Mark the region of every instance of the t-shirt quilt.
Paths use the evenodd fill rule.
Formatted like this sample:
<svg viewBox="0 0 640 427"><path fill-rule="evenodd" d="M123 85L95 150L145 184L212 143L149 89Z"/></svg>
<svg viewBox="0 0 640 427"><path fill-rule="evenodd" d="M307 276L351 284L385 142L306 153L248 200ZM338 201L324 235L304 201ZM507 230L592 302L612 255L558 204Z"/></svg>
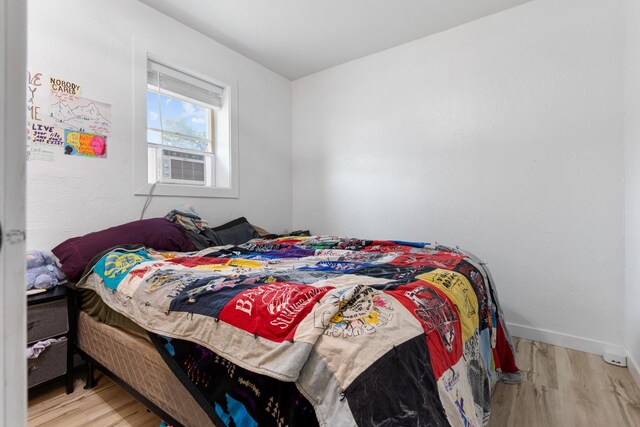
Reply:
<svg viewBox="0 0 640 427"><path fill-rule="evenodd" d="M96 291L108 305L149 331L163 357L216 423L228 426L252 425L391 426L483 426L489 421L491 383L506 376L511 383L519 378L512 344L488 269L477 258L456 248L419 242L367 240L327 236L288 237L266 240L256 238L244 244L207 248L195 253L158 252L148 248L115 249L103 256L77 286Z"/></svg>

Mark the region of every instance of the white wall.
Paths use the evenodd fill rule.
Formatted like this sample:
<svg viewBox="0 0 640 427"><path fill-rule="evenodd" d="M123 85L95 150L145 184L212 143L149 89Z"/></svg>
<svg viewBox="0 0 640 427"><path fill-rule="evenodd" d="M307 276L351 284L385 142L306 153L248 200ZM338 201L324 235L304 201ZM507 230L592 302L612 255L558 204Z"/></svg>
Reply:
<svg viewBox="0 0 640 427"><path fill-rule="evenodd" d="M29 27L28 69L69 80L82 85L82 96L111 104L112 114L112 127L108 142L108 156L106 160L66 156L60 151L53 162L30 161L28 167L28 248L49 249L67 238L139 218L146 197L133 195L132 137L133 133L133 38L140 35L161 40L167 49L192 51L194 55L206 56L217 67L224 67L224 74L237 76L239 91L239 144L240 156L239 199L154 197L145 217L160 216L182 203L190 203L213 227L242 215L263 228L278 232L291 227L291 83L286 79L135 0L62 0L58 1L30 0L28 9Z"/></svg>
<svg viewBox="0 0 640 427"><path fill-rule="evenodd" d="M625 132L626 153L625 151L626 166L626 292L625 296L626 306L626 343L628 351L630 369L635 374L636 380L640 385L640 242L640 67L640 4L635 0L626 0L626 26L627 30L626 49Z"/></svg>
<svg viewBox="0 0 640 427"><path fill-rule="evenodd" d="M624 240L623 73L624 18L619 0L538 0L486 18L297 80L293 85L293 228L309 228L315 233L334 233L370 238L392 238L442 242L466 248L488 262L497 284L507 321L520 326L511 329L518 334L598 353L606 344L623 345Z"/></svg>

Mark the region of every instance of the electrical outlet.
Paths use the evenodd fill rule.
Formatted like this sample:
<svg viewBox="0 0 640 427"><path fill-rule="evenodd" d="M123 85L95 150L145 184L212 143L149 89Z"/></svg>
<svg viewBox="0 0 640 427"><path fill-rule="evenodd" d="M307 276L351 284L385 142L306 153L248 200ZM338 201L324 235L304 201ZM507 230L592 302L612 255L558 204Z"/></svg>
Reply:
<svg viewBox="0 0 640 427"><path fill-rule="evenodd" d="M623 355L612 352L604 352L603 357L605 361L606 362L617 366L626 367L627 365L626 357Z"/></svg>

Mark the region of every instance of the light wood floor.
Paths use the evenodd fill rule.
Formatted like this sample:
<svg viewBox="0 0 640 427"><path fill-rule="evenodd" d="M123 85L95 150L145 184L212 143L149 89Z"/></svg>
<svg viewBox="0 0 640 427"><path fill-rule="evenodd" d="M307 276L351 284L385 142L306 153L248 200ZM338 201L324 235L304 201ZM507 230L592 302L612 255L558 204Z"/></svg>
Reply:
<svg viewBox="0 0 640 427"><path fill-rule="evenodd" d="M75 383L75 388L72 394L66 396L64 385L58 385L30 396L28 418L28 426L67 427L78 427L83 426L101 427L114 426L123 427L127 426L136 427L158 427L161 420L109 379L96 371L97 386L90 390L83 389L84 379L78 378Z"/></svg>
<svg viewBox="0 0 640 427"><path fill-rule="evenodd" d="M625 427L640 427L640 391L627 369L607 364L598 356L532 341L515 338L518 365L523 372L523 382L518 385L497 384L492 399L492 414L489 427ZM107 378L101 375L97 387L92 390L84 390L81 380L77 381L74 393L67 396L62 385L44 391L29 401L29 426L65 427L84 426L114 426L157 427L160 422L159 418L147 412L145 408Z"/></svg>
<svg viewBox="0 0 640 427"><path fill-rule="evenodd" d="M599 356L533 341L515 338L517 364L523 373L523 381L518 385L497 384L492 397L492 412L489 427L517 426L522 427L576 427L580 426L603 427L640 427L640 390L635 383L628 369L608 364Z"/></svg>

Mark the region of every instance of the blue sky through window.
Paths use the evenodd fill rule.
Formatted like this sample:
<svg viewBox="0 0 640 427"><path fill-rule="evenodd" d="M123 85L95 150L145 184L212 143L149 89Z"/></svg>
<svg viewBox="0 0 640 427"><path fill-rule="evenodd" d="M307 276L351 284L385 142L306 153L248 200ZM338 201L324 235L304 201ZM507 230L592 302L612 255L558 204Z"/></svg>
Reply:
<svg viewBox="0 0 640 427"><path fill-rule="evenodd" d="M208 117L210 110L202 106L148 90L147 95L147 109L148 143L162 144L199 151L207 151L210 143L190 138L196 138L210 140ZM159 132L151 129L162 130L176 135L163 135Z"/></svg>

